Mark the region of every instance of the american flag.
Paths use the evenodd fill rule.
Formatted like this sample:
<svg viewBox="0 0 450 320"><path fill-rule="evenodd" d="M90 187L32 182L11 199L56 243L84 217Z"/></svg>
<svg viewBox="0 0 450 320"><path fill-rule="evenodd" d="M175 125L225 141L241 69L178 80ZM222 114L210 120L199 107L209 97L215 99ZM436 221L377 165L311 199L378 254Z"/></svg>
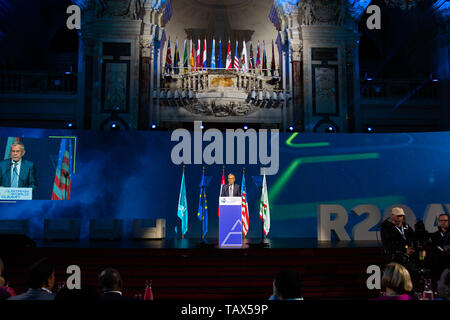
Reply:
<svg viewBox="0 0 450 320"><path fill-rule="evenodd" d="M166 58L166 63L165 65L166 73L168 73L170 74L172 70L172 58L171 51L170 40L169 38L167 51Z"/></svg>
<svg viewBox="0 0 450 320"><path fill-rule="evenodd" d="M238 71L239 71L240 67L239 63L238 48L238 43L236 40L236 46L234 60L233 68Z"/></svg>
<svg viewBox="0 0 450 320"><path fill-rule="evenodd" d="M242 183L242 207L241 205L242 221L243 230L244 238L247 234L249 229L249 221L248 204L246 198L246 194L245 177L245 173L243 174Z"/></svg>
<svg viewBox="0 0 450 320"><path fill-rule="evenodd" d="M72 139L62 139L61 141L55 177L52 195L52 200L70 200L71 186L71 170L70 170L72 163Z"/></svg>

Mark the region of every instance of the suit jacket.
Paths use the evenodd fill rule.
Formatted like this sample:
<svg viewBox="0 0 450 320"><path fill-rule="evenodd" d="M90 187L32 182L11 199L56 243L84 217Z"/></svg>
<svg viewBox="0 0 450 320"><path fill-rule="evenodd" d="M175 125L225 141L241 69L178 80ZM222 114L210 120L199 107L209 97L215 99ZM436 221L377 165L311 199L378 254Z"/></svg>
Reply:
<svg viewBox="0 0 450 320"><path fill-rule="evenodd" d="M18 182L18 187L23 188L33 188L33 199L38 185L36 178L36 170L33 162L26 160L22 159ZM8 159L0 161L0 186L5 187L11 187L11 159Z"/></svg>
<svg viewBox="0 0 450 320"><path fill-rule="evenodd" d="M54 294L51 294L43 290L39 289L34 289L30 288L28 291L22 294L11 297L7 300L54 300L55 296Z"/></svg>
<svg viewBox="0 0 450 320"><path fill-rule="evenodd" d="M241 196L241 192L240 187L238 184L234 184L233 191L233 197L239 197ZM222 189L221 197L229 197L229 189L230 185L229 184L225 184Z"/></svg>

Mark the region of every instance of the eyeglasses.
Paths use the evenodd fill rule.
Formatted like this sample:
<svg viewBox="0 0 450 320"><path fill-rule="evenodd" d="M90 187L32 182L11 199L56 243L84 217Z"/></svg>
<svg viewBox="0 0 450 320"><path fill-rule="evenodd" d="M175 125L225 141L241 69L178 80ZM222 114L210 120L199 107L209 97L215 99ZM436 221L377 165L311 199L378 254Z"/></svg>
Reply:
<svg viewBox="0 0 450 320"><path fill-rule="evenodd" d="M439 220L439 222L448 222L450 220Z"/></svg>

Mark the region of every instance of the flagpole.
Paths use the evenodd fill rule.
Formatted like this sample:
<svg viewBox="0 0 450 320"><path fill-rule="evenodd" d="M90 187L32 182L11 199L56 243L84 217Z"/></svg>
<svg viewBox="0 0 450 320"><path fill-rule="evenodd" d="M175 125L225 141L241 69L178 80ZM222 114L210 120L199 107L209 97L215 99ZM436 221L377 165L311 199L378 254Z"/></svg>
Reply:
<svg viewBox="0 0 450 320"><path fill-rule="evenodd" d="M204 243L203 225L204 215L204 207L205 209L204 200L205 202L204 195L204 182L202 185L202 192L201 190L202 198L202 217L201 234L201 243ZM203 168L203 176L204 178L205 169L204 165Z"/></svg>
<svg viewBox="0 0 450 320"><path fill-rule="evenodd" d="M183 176L185 173L185 165L183 165ZM184 239L184 235L183 230L182 228L182 239ZM186 213L187 215L187 212Z"/></svg>

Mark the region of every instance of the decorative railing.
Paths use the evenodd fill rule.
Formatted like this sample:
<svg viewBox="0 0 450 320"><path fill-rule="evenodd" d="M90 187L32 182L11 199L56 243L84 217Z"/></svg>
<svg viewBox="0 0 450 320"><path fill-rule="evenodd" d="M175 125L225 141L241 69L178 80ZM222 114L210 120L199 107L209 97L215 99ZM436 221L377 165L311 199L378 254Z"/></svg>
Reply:
<svg viewBox="0 0 450 320"><path fill-rule="evenodd" d="M60 73L48 73L26 72L0 72L0 93L67 93L73 94L77 92L77 74L72 72Z"/></svg>

